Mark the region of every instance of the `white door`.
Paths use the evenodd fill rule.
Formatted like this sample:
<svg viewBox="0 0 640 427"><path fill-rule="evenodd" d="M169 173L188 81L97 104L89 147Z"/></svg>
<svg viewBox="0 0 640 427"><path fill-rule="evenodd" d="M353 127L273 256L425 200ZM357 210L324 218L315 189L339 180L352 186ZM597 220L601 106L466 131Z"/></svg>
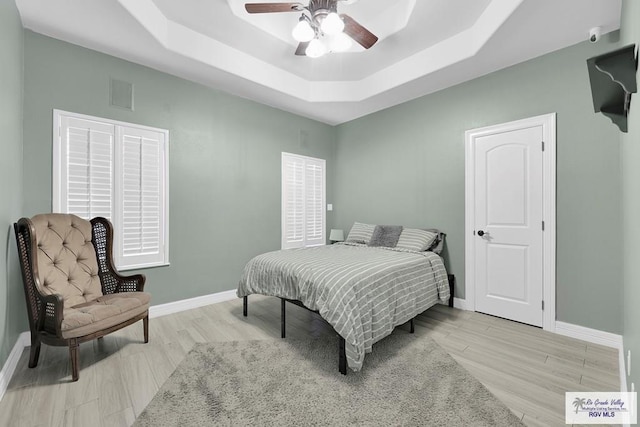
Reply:
<svg viewBox="0 0 640 427"><path fill-rule="evenodd" d="M486 133L476 132L472 139L473 151L473 207L473 277L469 278L473 281L475 288L475 310L537 326L543 326L543 281L544 269L543 224L544 128L542 124L519 123L499 126Z"/></svg>

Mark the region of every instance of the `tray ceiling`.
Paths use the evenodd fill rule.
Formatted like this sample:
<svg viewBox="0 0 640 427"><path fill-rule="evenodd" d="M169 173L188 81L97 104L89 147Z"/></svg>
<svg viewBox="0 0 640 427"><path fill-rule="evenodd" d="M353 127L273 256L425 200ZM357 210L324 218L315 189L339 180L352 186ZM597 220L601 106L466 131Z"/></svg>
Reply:
<svg viewBox="0 0 640 427"><path fill-rule="evenodd" d="M588 39L589 28L601 25L604 33L619 29L621 0L394 0L367 0L340 2L338 11L348 14L381 38L369 51L358 47L343 53L334 53L315 59L293 55L297 44L289 34L299 17L299 13L281 13L250 15L244 11L244 0L239 0L17 0L24 26L34 31L176 75L230 93L330 124L339 124L362 116Z"/></svg>

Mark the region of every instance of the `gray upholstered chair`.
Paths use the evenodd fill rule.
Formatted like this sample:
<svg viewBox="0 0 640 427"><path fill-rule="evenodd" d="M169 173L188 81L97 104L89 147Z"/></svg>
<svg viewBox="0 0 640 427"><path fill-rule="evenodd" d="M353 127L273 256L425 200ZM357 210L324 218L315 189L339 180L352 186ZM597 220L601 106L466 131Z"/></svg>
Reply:
<svg viewBox="0 0 640 427"><path fill-rule="evenodd" d="M41 214L29 219L24 217L14 224L22 273L31 333L30 368L37 366L41 343L69 347L73 382L79 378L79 344L105 335L129 325L143 319L144 343L148 343L148 313L150 294L143 292L145 280L143 275L122 276L115 270L112 259L112 227L109 221L103 218L94 218L91 222L69 214Z"/></svg>

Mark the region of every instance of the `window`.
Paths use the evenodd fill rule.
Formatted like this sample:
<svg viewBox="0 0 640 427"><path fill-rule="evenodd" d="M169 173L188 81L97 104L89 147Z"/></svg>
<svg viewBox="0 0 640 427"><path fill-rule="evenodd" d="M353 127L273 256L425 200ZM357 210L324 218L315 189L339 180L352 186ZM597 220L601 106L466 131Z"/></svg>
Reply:
<svg viewBox="0 0 640 427"><path fill-rule="evenodd" d="M324 245L325 241L325 160L286 153L282 153L282 249Z"/></svg>
<svg viewBox="0 0 640 427"><path fill-rule="evenodd" d="M61 111L54 109L53 152L53 212L73 213L87 220L102 215L114 224L114 257L117 268L123 270L164 265L168 265L168 132L164 130Z"/></svg>

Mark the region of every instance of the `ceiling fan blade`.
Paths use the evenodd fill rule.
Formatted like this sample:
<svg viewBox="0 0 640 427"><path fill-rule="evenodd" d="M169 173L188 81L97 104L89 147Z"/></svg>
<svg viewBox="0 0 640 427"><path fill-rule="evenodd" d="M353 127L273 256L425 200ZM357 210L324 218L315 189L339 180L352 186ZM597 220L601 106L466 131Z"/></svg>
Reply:
<svg viewBox="0 0 640 427"><path fill-rule="evenodd" d="M378 37L376 36L349 16L345 14L341 14L340 16L345 24L344 33L351 37L355 41L357 42L366 49L368 49L374 45L378 41Z"/></svg>
<svg viewBox="0 0 640 427"><path fill-rule="evenodd" d="M306 50L309 44L309 42L300 42L295 52L295 55L300 56L306 56Z"/></svg>
<svg viewBox="0 0 640 427"><path fill-rule="evenodd" d="M286 12L295 12L300 11L305 7L300 3L246 3L245 8L248 13L263 13Z"/></svg>

